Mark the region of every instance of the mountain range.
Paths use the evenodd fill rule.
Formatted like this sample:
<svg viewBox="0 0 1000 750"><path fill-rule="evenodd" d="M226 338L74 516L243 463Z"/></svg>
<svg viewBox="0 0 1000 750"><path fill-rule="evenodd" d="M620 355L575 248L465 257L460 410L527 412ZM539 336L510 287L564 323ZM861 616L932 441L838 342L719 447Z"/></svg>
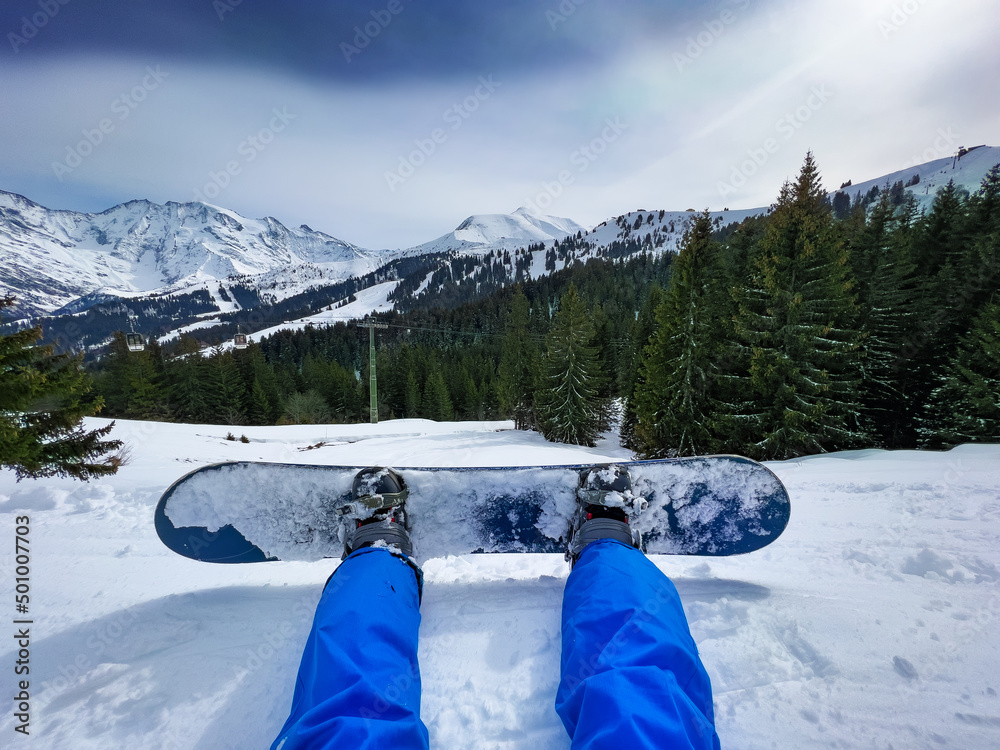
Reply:
<svg viewBox="0 0 1000 750"><path fill-rule="evenodd" d="M608 248L618 245L614 255L645 249L662 252L676 249L691 211L638 210L589 228L572 221L521 208L509 214L472 215L443 236L407 249L371 251L303 225L290 229L274 218L250 219L224 208L200 202L159 204L137 199L95 214L45 208L18 194L0 191L0 294L15 294L14 319L77 315L97 305L151 298L198 298L198 326L208 325L214 317L262 303L270 305L298 297L310 301L309 292L330 288L333 299L401 276L401 269L426 273L425 282L414 286L414 294L425 293L437 258L457 255L507 257L513 278L512 254L533 252L537 257L522 262L523 273L531 277L554 270L544 253L566 237L579 237L576 257L610 255ZM954 157L939 159L841 188L853 201L901 181L925 210L938 190L950 180L970 192L976 190L986 172L1000 161L1000 148L981 146ZM718 227L768 210L764 207L711 213ZM557 268L570 261L561 256Z"/></svg>

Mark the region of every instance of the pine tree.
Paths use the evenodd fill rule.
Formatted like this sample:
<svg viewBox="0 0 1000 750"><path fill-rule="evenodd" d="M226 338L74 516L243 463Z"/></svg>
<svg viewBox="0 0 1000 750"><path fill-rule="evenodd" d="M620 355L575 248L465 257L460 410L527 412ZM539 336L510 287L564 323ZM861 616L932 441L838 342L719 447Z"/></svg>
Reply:
<svg viewBox="0 0 1000 750"><path fill-rule="evenodd" d="M711 215L706 211L697 216L685 232L678 257L674 262L670 286L656 316L658 328L644 352L645 356L640 367L641 383L636 390L636 400L638 453L645 458L712 453L716 449L717 415L716 397L719 390L719 362L722 344L719 338L722 323L721 308L718 299L726 293L718 288L723 279L719 258L719 247L712 239Z"/></svg>
<svg viewBox="0 0 1000 750"><path fill-rule="evenodd" d="M171 401L175 416L183 421L191 423L210 421L205 394L204 374L207 368L207 363L199 353L195 352L176 362L172 369L170 391Z"/></svg>
<svg viewBox="0 0 1000 750"><path fill-rule="evenodd" d="M208 360L209 365L206 370L207 386L206 400L209 413L213 422L221 424L236 425L246 424L245 400L248 394L232 352L222 350L221 346L215 346L212 355Z"/></svg>
<svg viewBox="0 0 1000 750"><path fill-rule="evenodd" d="M958 349L941 378L938 387L932 392L922 423L920 432L927 447L948 447L967 442L1000 442L1000 302L992 302L982 309L969 333L961 339Z"/></svg>
<svg viewBox="0 0 1000 750"><path fill-rule="evenodd" d="M637 389L643 387L645 381L641 374L641 364L644 358L644 351L656 330L656 312L663 300L664 292L658 284L653 284L639 311L638 315L629 333L628 356L628 365L622 369L619 380L619 392L624 395L625 403L620 430L621 442L622 446L634 451L639 451L639 442L634 430L637 422L635 393Z"/></svg>
<svg viewBox="0 0 1000 750"><path fill-rule="evenodd" d="M899 352L913 327L919 290L915 264L911 260L909 242L913 205L900 211L893 205L888 192L883 192L874 206L851 241L852 265L857 277L857 293L859 312L857 327L862 336L862 376L859 393L866 425L883 446L891 448L906 442L906 434L911 431L913 404L906 394L910 391L907 374L900 366Z"/></svg>
<svg viewBox="0 0 1000 750"><path fill-rule="evenodd" d="M126 417L144 420L165 420L169 413L166 390L162 384L163 380L162 375L163 371L162 352L158 343L153 339L142 352L130 352L130 363L128 379L128 395Z"/></svg>
<svg viewBox="0 0 1000 750"><path fill-rule="evenodd" d="M511 309L506 332L502 341L499 371L499 389L500 407L503 414L514 419L516 429L532 429L535 425L534 393L536 388L540 359L537 347L532 339L528 328L530 317L528 300L518 286L511 300Z"/></svg>
<svg viewBox="0 0 1000 750"><path fill-rule="evenodd" d="M926 275L933 276L939 273L946 264L957 266L965 240L965 193L956 186L952 180L947 185L938 191L930 211L921 219L922 229L921 237L915 248L915 261Z"/></svg>
<svg viewBox="0 0 1000 750"><path fill-rule="evenodd" d="M256 425L266 425L271 424L270 411L270 404L266 394L258 378L254 377L252 382L249 407L248 412L249 423Z"/></svg>
<svg viewBox="0 0 1000 750"><path fill-rule="evenodd" d="M114 474L121 464L121 440L105 440L115 423L88 432L81 428L82 417L95 415L101 409L102 399L88 395L91 390L91 380L80 367L81 358L54 354L51 347L34 345L41 336L41 328L31 328L0 336L0 465L13 469L17 479L63 476L86 480L92 477ZM13 305L13 297L0 298L0 310Z"/></svg>
<svg viewBox="0 0 1000 750"><path fill-rule="evenodd" d="M776 459L850 447L865 438L856 421L859 408L855 396L859 364L859 336L853 325L855 310L852 294L853 281L843 243L839 240L814 159L809 152L796 182L784 185L752 262L751 287L742 293L736 327L749 357L749 384L754 392L740 416L749 436L748 452L759 458Z"/></svg>
<svg viewBox="0 0 1000 750"><path fill-rule="evenodd" d="M405 397L405 414L406 418L416 418L420 416L420 405L421 401L420 394L420 389L415 375L412 369L408 371L406 384Z"/></svg>
<svg viewBox="0 0 1000 750"><path fill-rule="evenodd" d="M976 293L993 288L991 281L982 282L982 268L973 267L971 255L975 244L969 234L968 204L965 193L950 182L947 186L939 190L929 213L918 220L912 236L913 256L917 269L919 286L915 304L913 324L900 351L898 367L906 382L906 397L913 408L908 426L909 433L903 447L916 447L920 439L918 433L921 409L944 374L949 362L955 354L959 339L968 331L975 312L973 304Z"/></svg>
<svg viewBox="0 0 1000 750"><path fill-rule="evenodd" d="M429 373L425 385L423 403L423 413L426 418L441 422L451 420L453 415L452 402L442 374L439 368L435 365Z"/></svg>
<svg viewBox="0 0 1000 750"><path fill-rule="evenodd" d="M597 350L592 344L594 332L585 307L577 292L575 285L571 284L563 298L546 341L546 356L543 364L544 374L535 400L538 405L540 428L545 438L551 441L593 446L599 436L599 424L604 407L598 395L604 376L600 369Z"/></svg>

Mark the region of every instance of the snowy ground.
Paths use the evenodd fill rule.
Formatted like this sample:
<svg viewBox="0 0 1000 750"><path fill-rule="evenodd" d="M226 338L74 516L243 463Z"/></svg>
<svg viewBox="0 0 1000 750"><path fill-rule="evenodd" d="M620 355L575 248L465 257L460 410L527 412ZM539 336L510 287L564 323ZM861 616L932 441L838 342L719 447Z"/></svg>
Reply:
<svg viewBox="0 0 1000 750"><path fill-rule="evenodd" d="M229 566L203 565L171 554L158 543L151 514L159 494L178 476L204 463L237 459L343 464L444 465L553 464L629 457L610 443L591 450L554 445L502 423L437 423L405 419L369 426L237 428L251 443L225 441L226 427L119 422L116 434L133 444L133 460L114 479L85 484L56 480L14 482L11 472L0 472L0 528L7 538L0 556L0 610L10 632L0 647L0 746L7 748L265 748L288 712L296 668L315 602L336 561ZM783 537L764 551L733 559L653 558L677 585L715 690L718 729L724 748L1000 748L1000 571L1000 446L965 446L947 453L857 452L769 464L789 487L793 518ZM568 565L557 555L503 555L427 560L420 657L424 688L422 711L434 748L569 748L552 705L559 671L559 610ZM30 737L14 732L15 644L15 520L31 518Z"/></svg>

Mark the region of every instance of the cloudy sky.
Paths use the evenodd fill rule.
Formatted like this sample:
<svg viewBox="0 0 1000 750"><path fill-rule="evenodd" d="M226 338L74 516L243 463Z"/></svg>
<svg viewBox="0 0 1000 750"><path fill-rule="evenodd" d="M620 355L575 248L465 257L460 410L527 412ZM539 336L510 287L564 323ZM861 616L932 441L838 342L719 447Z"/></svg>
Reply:
<svg viewBox="0 0 1000 750"><path fill-rule="evenodd" d="M767 206L812 149L829 187L870 178L952 153L961 145L1000 145L1000 5L994 0L722 0L695 3L672 0L394 0L270 2L258 0L4 0L0 18L0 185L52 208L99 211L134 197L162 202L202 200L254 217L270 215L293 227L303 223L368 248L405 247L435 238L475 213L509 212L526 205L589 225L630 210Z"/></svg>

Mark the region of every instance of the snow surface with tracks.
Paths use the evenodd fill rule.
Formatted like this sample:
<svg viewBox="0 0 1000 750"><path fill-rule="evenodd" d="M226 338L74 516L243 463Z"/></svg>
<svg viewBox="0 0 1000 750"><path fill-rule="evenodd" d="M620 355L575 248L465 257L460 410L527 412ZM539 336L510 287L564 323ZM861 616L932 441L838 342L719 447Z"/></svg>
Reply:
<svg viewBox="0 0 1000 750"><path fill-rule="evenodd" d="M0 644L0 746L7 748L266 748L289 710L298 661L323 584L337 561L221 566L197 563L170 553L158 542L151 519L156 500L172 481L200 465L233 459L354 465L447 466L569 464L630 458L613 440L590 449L551 444L508 423L448 423L404 420L367 425L232 428L119 421L115 434L133 445L133 460L113 478L85 483L56 479L15 482L11 471L0 471L0 525L8 539L0 559L0 614L14 620L15 519L29 516L31 556L30 737L14 732L16 643L11 636ZM783 536L763 551L736 558L651 557L675 581L714 688L718 730L724 748L994 748L1000 746L1000 544L1000 446L963 446L946 453L860 451L769 463L791 492L793 518ZM419 654L423 684L422 714L434 748L566 749L570 745L552 706L559 676L561 595L569 570L561 555L508 554L427 559ZM225 440L228 431L248 436L249 444Z"/></svg>

